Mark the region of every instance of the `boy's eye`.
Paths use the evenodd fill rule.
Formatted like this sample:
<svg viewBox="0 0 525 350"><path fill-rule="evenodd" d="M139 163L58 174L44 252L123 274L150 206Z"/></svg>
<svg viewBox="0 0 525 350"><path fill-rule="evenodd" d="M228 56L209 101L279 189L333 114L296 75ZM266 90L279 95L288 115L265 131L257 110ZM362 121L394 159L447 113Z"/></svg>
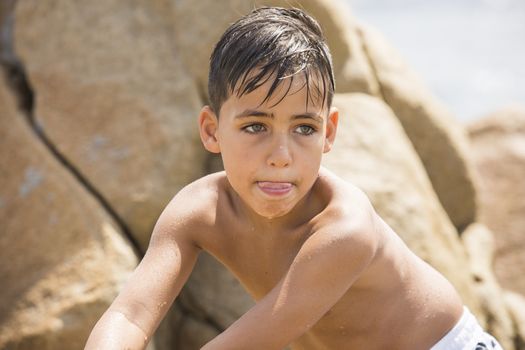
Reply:
<svg viewBox="0 0 525 350"><path fill-rule="evenodd" d="M253 134L262 132L266 130L264 125L260 124L252 124L241 128L246 132L251 133Z"/></svg>
<svg viewBox="0 0 525 350"><path fill-rule="evenodd" d="M316 130L312 127L308 125L301 125L296 128L296 132L303 135L309 135L313 134Z"/></svg>

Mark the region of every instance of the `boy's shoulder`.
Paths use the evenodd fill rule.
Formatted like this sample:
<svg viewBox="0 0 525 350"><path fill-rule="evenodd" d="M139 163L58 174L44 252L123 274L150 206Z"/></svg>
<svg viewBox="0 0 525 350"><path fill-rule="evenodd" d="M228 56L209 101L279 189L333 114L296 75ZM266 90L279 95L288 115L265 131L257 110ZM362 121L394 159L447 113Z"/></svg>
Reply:
<svg viewBox="0 0 525 350"><path fill-rule="evenodd" d="M225 187L226 176L224 171L204 176L190 183L177 192L165 207L159 219L159 221L172 227L177 226L183 226L187 229L193 231L199 227L205 229L212 226L215 219L217 204L220 196L221 188Z"/></svg>
<svg viewBox="0 0 525 350"><path fill-rule="evenodd" d="M331 221L352 227L365 226L372 224L375 217L375 211L366 193L356 185L339 177L325 168L321 168L318 184L322 192L328 193L328 202L324 211L325 217L332 217Z"/></svg>
<svg viewBox="0 0 525 350"><path fill-rule="evenodd" d="M312 219L311 234L305 242L315 249L319 247L329 247L334 242L338 242L344 247L350 247L354 252L358 250L365 254L364 259L374 256L377 249L381 244L382 236L379 231L380 227L377 215L366 193L354 184L338 176L324 168L321 168L318 179L312 190L325 196L325 204L322 210ZM338 249L334 247L334 251Z"/></svg>
<svg viewBox="0 0 525 350"><path fill-rule="evenodd" d="M227 179L224 171L204 176L190 183L181 189L170 201L164 210L169 212L181 219L189 220L193 219L203 221L210 219L209 216L214 213L221 193L226 185Z"/></svg>

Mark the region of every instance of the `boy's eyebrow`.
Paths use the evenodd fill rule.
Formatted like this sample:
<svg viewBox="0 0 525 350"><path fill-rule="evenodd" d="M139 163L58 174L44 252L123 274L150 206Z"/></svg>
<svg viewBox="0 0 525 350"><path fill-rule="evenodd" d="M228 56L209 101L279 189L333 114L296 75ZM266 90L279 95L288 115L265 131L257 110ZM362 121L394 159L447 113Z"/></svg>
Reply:
<svg viewBox="0 0 525 350"><path fill-rule="evenodd" d="M308 112L306 113L298 114L293 116L292 119L312 119L322 124L323 122L323 118L317 114L312 112Z"/></svg>
<svg viewBox="0 0 525 350"><path fill-rule="evenodd" d="M265 117L274 118L274 117L273 113L268 113L263 111L251 109L247 109L242 112L236 115L235 118L236 119L255 116L260 117Z"/></svg>
<svg viewBox="0 0 525 350"><path fill-rule="evenodd" d="M273 113L268 113L263 111L251 109L247 109L235 116L235 119L240 119L248 117L262 117L273 118L275 117ZM292 116L291 120L300 119L312 119L322 124L324 119L317 114L312 112L308 112L304 113L297 114Z"/></svg>

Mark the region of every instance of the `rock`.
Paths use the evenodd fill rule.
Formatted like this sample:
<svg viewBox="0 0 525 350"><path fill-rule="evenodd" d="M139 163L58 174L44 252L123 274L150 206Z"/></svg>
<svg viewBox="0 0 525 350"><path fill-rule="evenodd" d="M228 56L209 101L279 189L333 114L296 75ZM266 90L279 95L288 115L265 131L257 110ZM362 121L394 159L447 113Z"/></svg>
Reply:
<svg viewBox="0 0 525 350"><path fill-rule="evenodd" d="M81 349L95 323L111 302L137 263L137 258L120 229L89 192L52 156L16 109L14 100L6 88L4 81L0 80L0 143L0 282L0 349Z"/></svg>
<svg viewBox="0 0 525 350"><path fill-rule="evenodd" d="M466 248L475 283L474 286L477 294L481 302L483 313L486 317L486 324L483 325L486 330L496 337L504 349L511 349L513 345L514 329L512 320L504 301L503 292L496 278L492 267L493 263L494 241L492 233L483 224L475 223L468 226L466 230L462 233L461 238Z"/></svg>
<svg viewBox="0 0 525 350"><path fill-rule="evenodd" d="M415 253L439 270L452 282L473 312L480 315L479 302L475 296L471 281L471 273L468 267L466 253L457 233L442 207L436 195L421 163L413 147L396 117L387 105L379 99L363 94L336 94L334 105L340 110L339 125L334 148L324 156L323 165L345 179L353 183L366 192L378 213L400 236Z"/></svg>
<svg viewBox="0 0 525 350"><path fill-rule="evenodd" d="M517 350L521 350L525 349L525 296L511 291L504 291L504 300L508 310L512 318L516 332L515 342Z"/></svg>
<svg viewBox="0 0 525 350"><path fill-rule="evenodd" d="M209 320L204 320L195 316L190 310L184 309L178 299L170 310L168 314L161 323L154 340L155 349L163 349L168 350L177 349L186 350L201 349L201 347L215 337L220 333Z"/></svg>
<svg viewBox="0 0 525 350"><path fill-rule="evenodd" d="M13 17L12 13L15 5L15 0L5 0L0 2L0 64L5 62L9 62L13 60L12 53L12 44L11 37Z"/></svg>
<svg viewBox="0 0 525 350"><path fill-rule="evenodd" d="M197 350L202 348L206 343L210 341L220 333L207 323L189 316L185 318L181 327L179 331L180 336L177 339L176 345L175 349L193 350Z"/></svg>
<svg viewBox="0 0 525 350"><path fill-rule="evenodd" d="M178 299L170 308L166 316L161 322L150 344L158 350L169 350L174 349L174 344L176 344L179 337L183 322L186 317L184 311L181 310ZM186 347L177 347L177 349L189 350Z"/></svg>
<svg viewBox="0 0 525 350"><path fill-rule="evenodd" d="M176 44L185 65L194 78L197 85L202 96L207 96L207 84L209 68L209 59L216 43L229 25L248 12L254 7L250 1L238 0L219 1L207 0L194 1L188 0L179 0L174 3L174 21L176 40Z"/></svg>
<svg viewBox="0 0 525 350"><path fill-rule="evenodd" d="M244 314L248 309L254 305L254 302L233 275L212 257L208 254L201 254L197 264L181 294L181 304L195 317L204 320L211 320L219 329L223 330Z"/></svg>
<svg viewBox="0 0 525 350"><path fill-rule="evenodd" d="M453 119L448 110L431 95L428 90L410 68L405 64L396 51L387 44L381 35L369 27L360 24L360 31L365 49L378 80L382 97L399 119L406 133L422 161L428 175L443 207L454 225L460 232L477 218L477 205L475 185L476 179L469 153L467 138L463 128L458 122Z"/></svg>
<svg viewBox="0 0 525 350"><path fill-rule="evenodd" d="M204 174L205 152L200 142L196 120L201 106L196 87L181 63L180 54L174 47L170 0L124 2L115 0L98 3L61 0L50 2L19 0L16 7L15 49L23 60L29 80L36 96L34 115L39 127L59 153L91 185L126 224L144 251L156 219L171 197L183 186Z"/></svg>
<svg viewBox="0 0 525 350"><path fill-rule="evenodd" d="M525 184L523 180L525 176L525 107L513 107L494 113L468 125L472 147L473 157L481 178L479 182L480 202L480 219L495 235L495 272L504 288L525 294L525 277L522 273L525 269L525 256L523 252L525 248Z"/></svg>

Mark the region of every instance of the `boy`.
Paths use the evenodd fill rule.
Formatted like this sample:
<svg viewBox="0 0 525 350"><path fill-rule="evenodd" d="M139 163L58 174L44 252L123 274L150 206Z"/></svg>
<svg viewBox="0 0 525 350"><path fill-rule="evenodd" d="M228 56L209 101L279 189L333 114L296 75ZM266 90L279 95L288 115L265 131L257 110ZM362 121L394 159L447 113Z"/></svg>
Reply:
<svg viewBox="0 0 525 350"><path fill-rule="evenodd" d="M412 253L401 240L375 212L364 193L320 166L322 153L330 151L336 135L338 112L331 105L335 87L330 55L319 26L311 17L297 9L261 8L240 19L225 32L212 54L209 81L210 106L204 106L199 117L200 135L206 150L221 154L225 170L200 179L181 190L166 207L155 226L147 253L125 287L96 325L85 349L143 349L186 281L201 250L209 252L233 272L257 303L228 329L204 346L204 350L227 349L281 349L290 344L293 349L457 349L498 348L496 341L482 330L463 304L451 284L435 270Z"/></svg>

